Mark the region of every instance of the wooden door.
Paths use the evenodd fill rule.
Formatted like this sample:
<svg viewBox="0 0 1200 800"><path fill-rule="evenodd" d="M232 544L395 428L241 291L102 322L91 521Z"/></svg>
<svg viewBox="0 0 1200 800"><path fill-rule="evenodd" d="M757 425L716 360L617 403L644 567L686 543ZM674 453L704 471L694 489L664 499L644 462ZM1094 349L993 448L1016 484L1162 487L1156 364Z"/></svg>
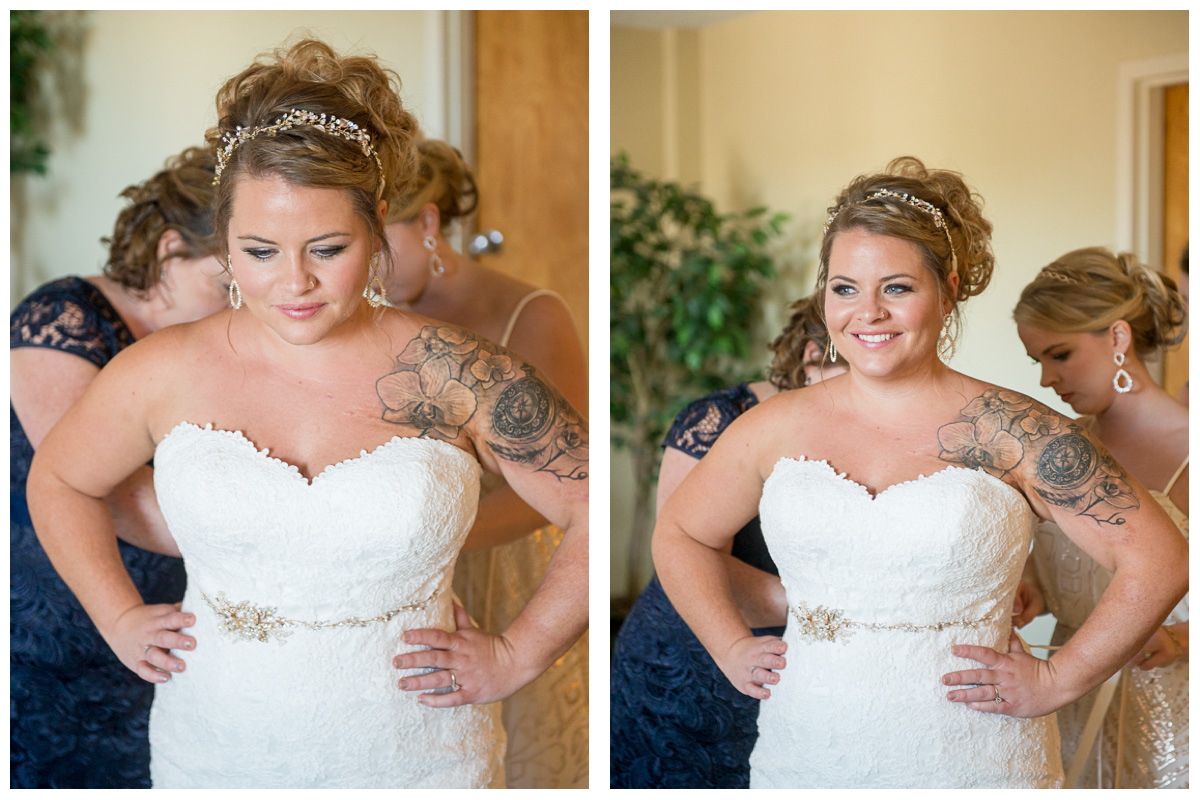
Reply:
<svg viewBox="0 0 1200 800"><path fill-rule="evenodd" d="M1188 186L1189 169L1188 108L1189 83L1166 87L1164 91L1164 160L1163 257L1165 273L1178 282L1181 271L1180 258L1189 239L1188 222L1189 207ZM1181 389L1188 381L1188 337L1180 347L1167 353L1164 364L1163 386L1171 396L1178 397Z"/></svg>
<svg viewBox="0 0 1200 800"><path fill-rule="evenodd" d="M481 199L476 220L477 229L498 229L504 236L503 251L484 262L540 287L554 289L564 298L573 315L587 355L588 349L588 13L584 11L477 11L475 17L476 167Z"/></svg>

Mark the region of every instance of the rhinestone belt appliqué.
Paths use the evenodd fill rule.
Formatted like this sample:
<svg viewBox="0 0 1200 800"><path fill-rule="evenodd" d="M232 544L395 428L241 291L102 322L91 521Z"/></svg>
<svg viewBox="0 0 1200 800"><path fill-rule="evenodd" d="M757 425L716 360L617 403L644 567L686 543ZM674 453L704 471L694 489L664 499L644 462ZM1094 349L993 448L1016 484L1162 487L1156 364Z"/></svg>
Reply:
<svg viewBox="0 0 1200 800"><path fill-rule="evenodd" d="M222 592L217 594L214 601L202 592L201 597L218 616L220 629L223 634L236 641L283 642L297 628L313 630L348 627L363 627L376 623L387 622L399 614L424 608L437 595L436 590L433 595L418 603L404 606L367 619L352 617L336 621L308 621L291 619L277 615L277 607L256 606L246 601L231 603Z"/></svg>
<svg viewBox="0 0 1200 800"><path fill-rule="evenodd" d="M917 625L909 623L886 624L878 623L866 623L847 619L841 610L822 606L810 607L804 602L789 608L798 625L797 630L803 640L809 642L825 641L829 642L844 641L857 629L877 631L894 631L916 632L930 630L938 631L951 627L964 627L973 628L1001 618L998 614L975 620L942 622L925 625Z"/></svg>

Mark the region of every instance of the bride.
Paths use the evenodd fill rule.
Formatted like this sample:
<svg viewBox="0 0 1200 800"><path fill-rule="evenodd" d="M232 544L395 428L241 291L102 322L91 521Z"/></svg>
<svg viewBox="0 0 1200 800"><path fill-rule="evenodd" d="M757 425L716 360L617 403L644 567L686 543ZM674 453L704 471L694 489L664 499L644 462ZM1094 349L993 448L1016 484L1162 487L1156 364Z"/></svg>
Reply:
<svg viewBox="0 0 1200 800"><path fill-rule="evenodd" d="M848 363L848 374L769 399L734 422L673 495L660 516L654 539L655 566L668 596L735 687L762 702L750 787L1055 787L1063 780L1053 711L1089 691L1127 662L1187 590L1187 545L1160 507L1087 431L1030 398L957 373L938 358L950 355L958 306L985 288L991 276L990 224L958 173L926 169L918 160L904 157L881 174L859 177L840 195L827 221L818 280L831 339L828 360ZM1072 540L1114 575L1108 590L1071 641L1046 662L1027 654L1012 631L1011 611L1035 516L1055 521ZM719 555L732 534L757 512L787 595L785 637L753 637L735 608Z"/></svg>
<svg viewBox="0 0 1200 800"><path fill-rule="evenodd" d="M321 42L306 41L261 58L222 88L217 99L219 124L209 135L218 152L215 236L226 243L232 309L195 324L176 326L144 339L116 358L38 448L29 482L31 514L46 551L123 664L157 686L150 724L152 781L156 787L503 787L504 738L493 703L520 689L552 664L586 628L587 475L585 422L528 361L465 330L386 307L381 298L386 203L414 173L416 122L398 101L398 80L369 57L340 57ZM567 531L555 560L522 614L498 637L474 629L449 592L453 562L475 515L481 468L503 476L530 505ZM170 530L160 548L184 557L189 582L182 606L144 605L121 564L103 498L129 473L154 458L158 500Z"/></svg>

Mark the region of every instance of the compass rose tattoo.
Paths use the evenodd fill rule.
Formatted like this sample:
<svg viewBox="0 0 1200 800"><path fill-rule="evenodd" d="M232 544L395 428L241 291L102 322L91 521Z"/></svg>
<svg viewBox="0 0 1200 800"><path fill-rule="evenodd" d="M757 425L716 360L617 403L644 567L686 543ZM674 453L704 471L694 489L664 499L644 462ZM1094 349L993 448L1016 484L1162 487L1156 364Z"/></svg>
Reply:
<svg viewBox="0 0 1200 800"><path fill-rule="evenodd" d="M588 454L586 422L536 369L517 355L466 330L451 326L425 326L396 358L395 370L376 381L376 390L383 407L382 418L389 422L416 427L422 437L433 434L452 441L469 422L482 418L491 424L484 438L497 457L553 476L560 481L587 479Z"/></svg>
<svg viewBox="0 0 1200 800"><path fill-rule="evenodd" d="M986 471L1000 479L1028 458L1036 464L1034 490L1049 503L1093 519L1100 526L1125 524L1124 511L1141 507L1126 473L1108 453L1094 444L1081 427L1024 395L992 387L973 400L960 411L960 420L942 426L938 432L942 460Z"/></svg>

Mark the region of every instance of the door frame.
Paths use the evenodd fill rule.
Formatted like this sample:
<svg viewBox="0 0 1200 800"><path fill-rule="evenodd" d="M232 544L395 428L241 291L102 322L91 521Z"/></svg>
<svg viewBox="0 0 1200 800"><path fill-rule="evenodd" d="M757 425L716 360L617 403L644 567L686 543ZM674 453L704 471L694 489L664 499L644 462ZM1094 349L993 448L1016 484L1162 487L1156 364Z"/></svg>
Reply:
<svg viewBox="0 0 1200 800"><path fill-rule="evenodd" d="M1121 64L1118 73L1117 174L1116 244L1119 251L1132 251L1146 264L1160 267L1163 263L1162 227L1163 223L1163 160L1162 137L1163 91L1166 86L1188 82L1188 54L1185 52Z"/></svg>

